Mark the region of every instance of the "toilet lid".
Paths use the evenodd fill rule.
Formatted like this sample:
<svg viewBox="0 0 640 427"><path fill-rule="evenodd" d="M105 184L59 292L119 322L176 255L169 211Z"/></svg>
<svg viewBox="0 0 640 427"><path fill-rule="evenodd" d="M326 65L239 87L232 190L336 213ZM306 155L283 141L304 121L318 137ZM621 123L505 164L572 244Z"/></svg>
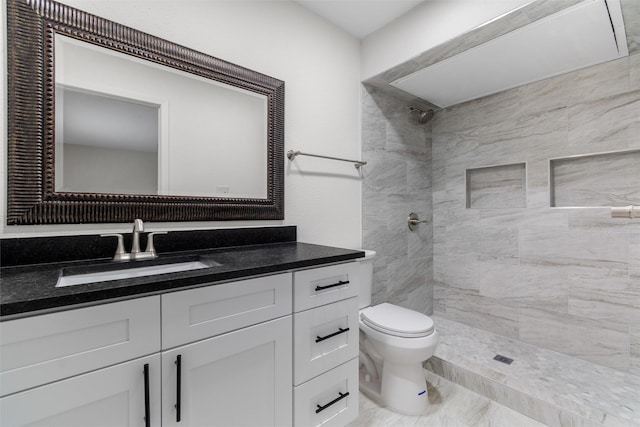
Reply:
<svg viewBox="0 0 640 427"><path fill-rule="evenodd" d="M402 337L424 337L433 333L434 325L431 318L419 312L387 303L383 303L378 305L364 309L360 313L361 320L368 326L378 331L391 335Z"/></svg>

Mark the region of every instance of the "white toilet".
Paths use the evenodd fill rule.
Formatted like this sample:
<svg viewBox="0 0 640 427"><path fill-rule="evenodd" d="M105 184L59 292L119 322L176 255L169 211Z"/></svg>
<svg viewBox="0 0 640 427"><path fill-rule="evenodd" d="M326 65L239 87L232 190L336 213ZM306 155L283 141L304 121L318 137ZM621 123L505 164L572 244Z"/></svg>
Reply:
<svg viewBox="0 0 640 427"><path fill-rule="evenodd" d="M431 318L418 312L387 303L371 306L373 262L376 252L365 250L366 257L359 260L362 280L359 294L360 312L360 389L383 405L398 412L415 415L421 413L426 407L428 403L426 382L423 371L422 362L433 355L438 341L438 336Z"/></svg>

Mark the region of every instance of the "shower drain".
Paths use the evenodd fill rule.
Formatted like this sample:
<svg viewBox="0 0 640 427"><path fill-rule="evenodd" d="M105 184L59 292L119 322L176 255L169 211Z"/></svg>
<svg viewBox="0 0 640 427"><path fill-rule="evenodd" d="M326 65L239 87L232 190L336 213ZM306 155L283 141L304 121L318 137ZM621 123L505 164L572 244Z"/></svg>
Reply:
<svg viewBox="0 0 640 427"><path fill-rule="evenodd" d="M513 361L513 359L497 354L493 359L506 364L510 365Z"/></svg>

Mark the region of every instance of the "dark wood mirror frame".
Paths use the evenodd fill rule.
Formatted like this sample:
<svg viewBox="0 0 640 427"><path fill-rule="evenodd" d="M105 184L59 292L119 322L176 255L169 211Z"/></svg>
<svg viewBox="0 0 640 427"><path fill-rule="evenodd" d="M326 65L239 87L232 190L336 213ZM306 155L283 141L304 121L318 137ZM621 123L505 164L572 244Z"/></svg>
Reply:
<svg viewBox="0 0 640 427"><path fill-rule="evenodd" d="M275 220L284 219L284 82L262 74L50 0L7 0L8 108L8 136L7 225L128 222L136 218L152 221ZM265 95L268 103L267 136L267 199L258 199L56 192L54 185L55 169L54 40L57 33L200 76Z"/></svg>

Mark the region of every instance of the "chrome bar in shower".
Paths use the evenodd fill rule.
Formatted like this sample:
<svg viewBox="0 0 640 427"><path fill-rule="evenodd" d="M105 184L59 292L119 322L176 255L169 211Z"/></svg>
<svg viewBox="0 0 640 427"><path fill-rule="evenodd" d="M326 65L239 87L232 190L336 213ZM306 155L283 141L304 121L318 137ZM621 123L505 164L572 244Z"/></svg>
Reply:
<svg viewBox="0 0 640 427"><path fill-rule="evenodd" d="M636 218L640 218L640 206L635 206L632 205L624 207L611 207L611 216L614 218L629 218L631 219Z"/></svg>
<svg viewBox="0 0 640 427"><path fill-rule="evenodd" d="M341 161L354 163L355 168L359 169L362 166L367 164L367 161L352 160L329 156L306 153L299 151L289 150L287 153L287 157L292 160L299 155L308 156L327 159Z"/></svg>

